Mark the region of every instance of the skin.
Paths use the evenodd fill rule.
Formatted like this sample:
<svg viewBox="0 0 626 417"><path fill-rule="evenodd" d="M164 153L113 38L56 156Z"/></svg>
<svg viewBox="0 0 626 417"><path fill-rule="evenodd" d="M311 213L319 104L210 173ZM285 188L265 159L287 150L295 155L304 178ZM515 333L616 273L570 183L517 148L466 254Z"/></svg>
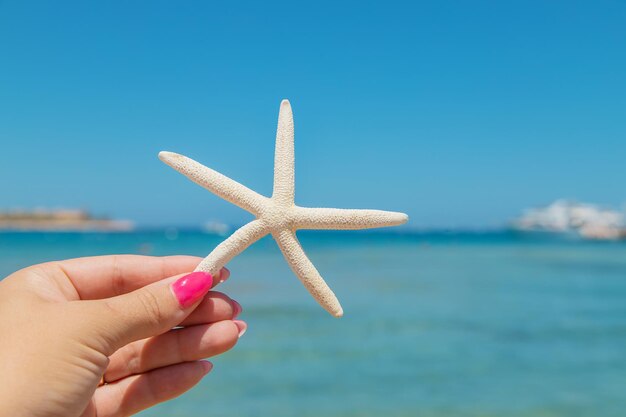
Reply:
<svg viewBox="0 0 626 417"><path fill-rule="evenodd" d="M58 416L111 417L128 416L161 402L177 397L197 384L212 368L211 363L200 359L220 354L234 347L247 325L234 318L242 310L238 303L221 293L211 290L200 300L186 307L181 305L171 287L172 283L194 269L202 259L188 256L156 257L118 255L114 256L83 258L35 265L14 273L0 282L0 415L46 417ZM213 280L214 285L228 278L229 270L223 269Z"/></svg>

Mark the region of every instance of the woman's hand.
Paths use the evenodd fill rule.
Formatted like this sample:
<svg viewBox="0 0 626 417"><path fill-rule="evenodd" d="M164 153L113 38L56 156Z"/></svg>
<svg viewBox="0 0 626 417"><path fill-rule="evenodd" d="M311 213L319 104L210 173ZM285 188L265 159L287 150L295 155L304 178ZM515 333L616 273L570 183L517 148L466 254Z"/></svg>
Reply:
<svg viewBox="0 0 626 417"><path fill-rule="evenodd" d="M102 417L130 415L163 401L176 397L194 386L212 367L211 363L199 360L222 353L233 347L246 328L246 323L235 319L241 310L239 304L222 293L210 291L213 285L228 278L229 272L224 268L216 278L204 273L189 273L199 262L200 258L179 256L161 258L125 255L75 259L36 265L17 272L0 282L0 416L92 416Z"/></svg>

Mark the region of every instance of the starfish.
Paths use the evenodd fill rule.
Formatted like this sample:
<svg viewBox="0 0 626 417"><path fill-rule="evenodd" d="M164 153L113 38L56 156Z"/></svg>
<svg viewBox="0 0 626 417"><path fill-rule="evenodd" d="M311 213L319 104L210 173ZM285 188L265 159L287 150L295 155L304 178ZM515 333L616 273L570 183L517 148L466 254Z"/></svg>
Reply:
<svg viewBox="0 0 626 417"><path fill-rule="evenodd" d="M270 233L278 244L290 268L320 305L335 317L342 317L343 310L335 295L325 282L302 248L294 232L299 229L312 229L355 230L399 225L408 221L408 216L403 213L374 210L323 208L311 208L297 206L294 201L295 187L294 127L292 110L288 100L283 100L280 106L276 139L273 193L271 198L263 196L235 181L185 156L170 152L160 152L158 158L196 183L222 198L253 214L256 219L241 227L214 249L197 267L195 271L203 271L216 275L225 264L252 244Z"/></svg>

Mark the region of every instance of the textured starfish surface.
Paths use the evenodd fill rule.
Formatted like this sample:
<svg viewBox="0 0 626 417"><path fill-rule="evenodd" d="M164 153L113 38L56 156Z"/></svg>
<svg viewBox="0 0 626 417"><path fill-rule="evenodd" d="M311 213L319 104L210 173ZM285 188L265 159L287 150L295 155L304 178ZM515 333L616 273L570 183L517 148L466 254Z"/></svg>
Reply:
<svg viewBox="0 0 626 417"><path fill-rule="evenodd" d="M403 213L373 210L298 207L294 201L294 163L294 127L292 110L288 100L282 100L280 107L276 140L273 194L271 198L265 197L229 178L187 157L169 152L160 152L159 156L161 160L193 181L220 197L252 213L257 218L241 227L214 249L197 267L195 271L205 271L214 275L228 262L256 241L269 234L275 239L292 270L319 304L335 317L343 316L343 310L338 300L304 252L295 234L297 229L364 229L399 225L408 221L408 216Z"/></svg>

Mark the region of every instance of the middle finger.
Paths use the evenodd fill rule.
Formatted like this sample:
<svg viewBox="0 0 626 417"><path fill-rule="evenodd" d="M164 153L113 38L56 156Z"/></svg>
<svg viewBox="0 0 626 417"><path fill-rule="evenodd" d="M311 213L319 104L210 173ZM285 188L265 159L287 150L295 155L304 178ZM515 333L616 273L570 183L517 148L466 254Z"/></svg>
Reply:
<svg viewBox="0 0 626 417"><path fill-rule="evenodd" d="M219 322L176 329L171 330L163 334L131 343L115 352L110 358L109 365L104 375L104 382L112 382L131 375L142 373L158 368L182 362L187 362L199 360L220 354L232 348L236 343L239 336L246 327L245 323L238 321L225 320Z"/></svg>
<svg viewBox="0 0 626 417"><path fill-rule="evenodd" d="M239 313L241 313L242 309L239 303L233 300L225 294L217 291L210 291L196 308L178 325L183 326L189 326L209 323L236 318Z"/></svg>

